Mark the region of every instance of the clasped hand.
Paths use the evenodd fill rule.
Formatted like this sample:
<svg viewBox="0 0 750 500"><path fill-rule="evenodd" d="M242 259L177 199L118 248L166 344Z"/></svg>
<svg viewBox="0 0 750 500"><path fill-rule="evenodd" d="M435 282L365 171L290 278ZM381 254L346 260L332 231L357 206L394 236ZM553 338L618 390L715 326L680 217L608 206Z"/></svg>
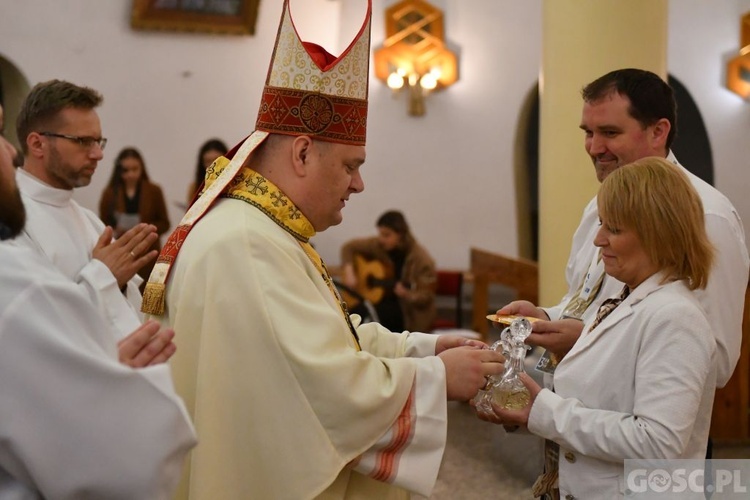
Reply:
<svg viewBox="0 0 750 500"><path fill-rule="evenodd" d="M154 250L149 250L158 237L155 225L141 223L130 229L117 239L113 241L113 230L109 225L104 230L92 251L93 258L99 260L107 266L115 277L120 288L124 287L140 268L156 258L158 252Z"/></svg>

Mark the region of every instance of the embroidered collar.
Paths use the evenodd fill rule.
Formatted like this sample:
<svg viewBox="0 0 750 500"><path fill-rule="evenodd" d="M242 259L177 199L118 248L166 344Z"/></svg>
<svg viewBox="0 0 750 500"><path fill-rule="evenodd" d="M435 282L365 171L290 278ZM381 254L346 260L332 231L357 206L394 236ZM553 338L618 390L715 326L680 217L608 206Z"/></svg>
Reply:
<svg viewBox="0 0 750 500"><path fill-rule="evenodd" d="M225 197L239 199L251 204L262 211L280 226L299 240L306 243L316 234L315 229L309 221L287 196L275 185L263 176L247 167L243 166L229 185ZM206 188L215 181L229 163L226 158L221 157L206 171Z"/></svg>

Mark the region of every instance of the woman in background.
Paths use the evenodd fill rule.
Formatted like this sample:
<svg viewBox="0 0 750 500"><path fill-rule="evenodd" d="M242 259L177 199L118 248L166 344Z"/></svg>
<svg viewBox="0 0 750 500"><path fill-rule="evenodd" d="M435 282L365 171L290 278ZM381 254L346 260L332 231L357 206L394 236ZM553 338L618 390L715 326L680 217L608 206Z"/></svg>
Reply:
<svg viewBox="0 0 750 500"><path fill-rule="evenodd" d="M114 169L108 184L101 197L99 208L100 217L104 222L112 227L116 238L132 227L141 222L155 225L159 235L165 233L170 227L165 201L161 188L157 185L150 182L143 158L140 152L131 146L120 151L115 161ZM147 280L156 261L152 261L137 272L140 276ZM161 247L158 238L151 249L160 250Z"/></svg>
<svg viewBox="0 0 750 500"><path fill-rule="evenodd" d="M358 255L367 261L381 262L387 269L392 278L389 282L378 283L385 288L385 295L380 302L374 305L378 315L378 322L392 331L431 332L436 313L435 303L436 269L434 261L426 249L418 243L412 234L403 214L398 211L390 210L381 215L376 222L377 236L351 240L344 245L341 250L344 284L355 291L362 285L355 264Z"/></svg>
<svg viewBox="0 0 750 500"><path fill-rule="evenodd" d="M229 151L224 142L218 139L210 139L203 144L199 150L195 172L194 181L190 184L187 195L187 206L189 207L197 194L199 189L204 181L206 169L220 156L224 155Z"/></svg>

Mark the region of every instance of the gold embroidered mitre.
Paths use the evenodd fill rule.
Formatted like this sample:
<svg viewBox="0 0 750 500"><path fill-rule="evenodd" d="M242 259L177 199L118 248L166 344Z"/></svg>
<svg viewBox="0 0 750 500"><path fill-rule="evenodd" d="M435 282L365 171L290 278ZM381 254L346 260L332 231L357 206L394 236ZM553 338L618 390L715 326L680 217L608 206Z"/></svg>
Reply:
<svg viewBox="0 0 750 500"><path fill-rule="evenodd" d="M347 144L364 145L366 134L370 36L370 4L369 0L366 20L355 39L341 56L335 58L318 45L301 41L294 26L286 0L273 55L262 97L255 130L292 135L310 135L323 140Z"/></svg>
<svg viewBox="0 0 750 500"><path fill-rule="evenodd" d="M201 195L190 207L178 226L169 237L160 254L144 290L142 308L145 314L164 315L166 300L166 282L178 252L193 226L225 191L251 153L272 133L291 135L307 135L324 141L355 145L365 145L366 132L371 14L371 0L367 0L368 6L365 20L359 32L346 50L337 59L316 44L301 41L293 24L288 0L284 0L280 24L258 114L255 131L227 154L225 160L231 160L215 181L205 188Z"/></svg>

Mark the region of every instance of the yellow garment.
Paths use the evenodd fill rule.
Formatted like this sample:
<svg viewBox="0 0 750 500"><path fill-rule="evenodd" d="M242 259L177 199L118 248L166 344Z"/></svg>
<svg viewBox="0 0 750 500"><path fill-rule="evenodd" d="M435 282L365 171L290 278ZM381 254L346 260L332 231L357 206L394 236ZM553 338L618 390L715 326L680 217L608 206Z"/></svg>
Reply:
<svg viewBox="0 0 750 500"><path fill-rule="evenodd" d="M172 361L176 388L193 418L201 442L192 454L177 498L196 500L263 498L311 498L325 492L324 498L372 498L369 488L400 490L369 480L346 466L369 448L391 427L403 408L413 387L418 359L403 358L407 336L393 334L372 323L357 328L363 352L359 350L337 300L299 242L313 235L312 226L287 198L284 206L279 189L267 182L267 195L278 202L277 208L262 201L256 206L237 199L221 199L195 226L181 248L168 283L166 320L178 333L175 340L178 350Z"/></svg>

